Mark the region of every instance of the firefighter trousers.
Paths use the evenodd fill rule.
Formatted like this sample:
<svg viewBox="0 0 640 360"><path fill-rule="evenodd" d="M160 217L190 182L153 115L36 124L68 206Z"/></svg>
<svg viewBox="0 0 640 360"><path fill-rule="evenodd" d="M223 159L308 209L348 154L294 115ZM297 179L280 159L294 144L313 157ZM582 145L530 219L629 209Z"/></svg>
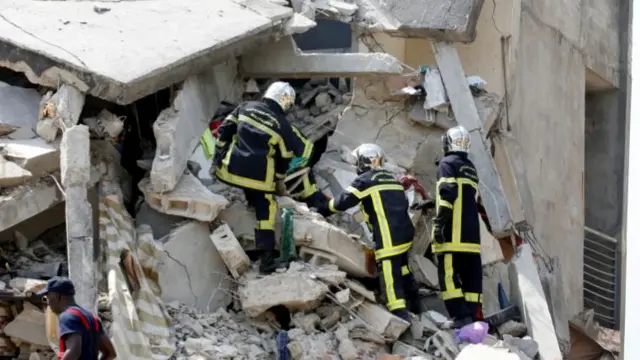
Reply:
<svg viewBox="0 0 640 360"><path fill-rule="evenodd" d="M477 321L483 319L482 310L482 283L483 279L481 255L472 253L437 253L437 263L440 289L442 298L449 313L450 317L460 319L470 317Z"/></svg>
<svg viewBox="0 0 640 360"><path fill-rule="evenodd" d="M409 320L409 311L416 313L420 313L422 308L417 284L412 273L408 265L408 252L383 259L377 262L381 291L385 299L388 310L405 320Z"/></svg>
<svg viewBox="0 0 640 360"><path fill-rule="evenodd" d="M278 207L273 194L263 192L251 189L243 189L245 196L250 207L254 208L257 221L255 229L255 235L256 247L260 250L275 250L275 226Z"/></svg>

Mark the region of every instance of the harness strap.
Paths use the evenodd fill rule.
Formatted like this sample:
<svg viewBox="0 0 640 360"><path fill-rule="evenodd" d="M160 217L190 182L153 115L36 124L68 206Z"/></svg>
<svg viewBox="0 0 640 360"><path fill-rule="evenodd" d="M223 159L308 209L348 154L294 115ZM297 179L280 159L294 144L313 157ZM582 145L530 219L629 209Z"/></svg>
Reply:
<svg viewBox="0 0 640 360"><path fill-rule="evenodd" d="M71 313L79 318L87 330L91 330L91 326L90 326L88 318L80 311L73 308L69 308L64 311ZM66 348L64 340L61 337L59 340L59 348L58 359L61 359L65 352ZM93 319L95 335L99 333L99 320L97 316L93 314Z"/></svg>

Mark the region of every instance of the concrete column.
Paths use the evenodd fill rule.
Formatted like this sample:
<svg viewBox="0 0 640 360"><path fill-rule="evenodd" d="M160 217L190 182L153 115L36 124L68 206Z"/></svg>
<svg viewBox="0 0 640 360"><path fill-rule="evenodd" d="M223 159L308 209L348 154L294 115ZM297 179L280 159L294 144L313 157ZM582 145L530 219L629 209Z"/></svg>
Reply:
<svg viewBox="0 0 640 360"><path fill-rule="evenodd" d="M66 220L67 248L70 278L74 282L76 289L76 300L79 305L91 310L95 309L97 296L96 287L96 281L94 267L94 247L93 212L87 196L87 187L90 181L90 141L88 127L81 125L74 125L64 131L60 147L61 159L61 179L65 192L66 202L65 206Z"/></svg>

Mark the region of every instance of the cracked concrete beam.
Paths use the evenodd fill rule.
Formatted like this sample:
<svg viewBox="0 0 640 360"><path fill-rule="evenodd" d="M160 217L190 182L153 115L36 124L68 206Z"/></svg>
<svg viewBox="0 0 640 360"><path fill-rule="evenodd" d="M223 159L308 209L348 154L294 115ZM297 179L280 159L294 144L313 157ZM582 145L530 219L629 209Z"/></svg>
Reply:
<svg viewBox="0 0 640 360"><path fill-rule="evenodd" d="M420 38L429 38L441 41L464 42L471 42L475 39L477 22L483 5L484 0L427 0L417 1L395 0L355 0L359 7L358 17L365 26L378 29L397 37Z"/></svg>
<svg viewBox="0 0 640 360"><path fill-rule="evenodd" d="M486 135L483 128L484 124L481 120L467 81L456 49L451 43L443 42L432 42L433 51L457 122L469 131L471 140L470 156L476 167L480 181L479 186L479 191L484 203L494 235L498 238L509 233L512 222L509 206L494 160L485 143Z"/></svg>
<svg viewBox="0 0 640 360"><path fill-rule="evenodd" d="M504 188L513 221L516 226L523 221L530 225L535 224L535 217L533 205L533 197L526 173L525 165L521 156L521 150L516 140L511 133L501 133L497 136L493 137L494 150L494 161L501 178L501 182Z"/></svg>
<svg viewBox="0 0 640 360"><path fill-rule="evenodd" d="M60 156L61 182L65 189L65 209L67 246L69 277L74 283L76 288L76 299L79 305L87 309L94 309L97 304L97 281L94 265L94 246L93 213L92 207L88 200L87 188L90 181L91 158L90 153L90 138L88 126L83 125L75 125L64 131L60 146Z"/></svg>
<svg viewBox="0 0 640 360"><path fill-rule="evenodd" d="M403 73L403 65L399 60L389 54L379 53L350 53L342 54L320 53L302 53L297 47L293 39L289 37L263 47L259 50L242 56L240 63L242 74L248 77L262 78L267 77L292 78L327 77L348 77L374 75L394 75Z"/></svg>
<svg viewBox="0 0 640 360"><path fill-rule="evenodd" d="M158 269L163 302L179 301L205 312L213 312L219 308L227 306L231 301L230 292L231 282L226 265L210 239L210 234L207 224L195 221L191 221L178 227L162 240L164 242L163 247L166 257Z"/></svg>
<svg viewBox="0 0 640 360"><path fill-rule="evenodd" d="M55 181L51 178L56 176L50 175L41 179L34 183L24 185L19 187L5 195L0 196L0 223L0 232L12 227L64 201L64 197L56 183L57 177ZM100 178L102 172L95 168L91 168L91 180L88 185L90 187L96 184Z"/></svg>

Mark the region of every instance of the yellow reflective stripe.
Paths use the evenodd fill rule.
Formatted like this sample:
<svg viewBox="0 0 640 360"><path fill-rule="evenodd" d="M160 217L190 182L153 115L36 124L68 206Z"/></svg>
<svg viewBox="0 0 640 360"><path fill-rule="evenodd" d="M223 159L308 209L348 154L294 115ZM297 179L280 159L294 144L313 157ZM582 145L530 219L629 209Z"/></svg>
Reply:
<svg viewBox="0 0 640 360"><path fill-rule="evenodd" d="M275 176L278 179L283 179L287 176L284 174L283 174L276 173Z"/></svg>
<svg viewBox="0 0 640 360"><path fill-rule="evenodd" d="M248 116L244 115L239 115L241 116L237 119L241 122L245 122L258 129L274 138L279 139L280 139L280 135L274 130L268 126Z"/></svg>
<svg viewBox="0 0 640 360"><path fill-rule="evenodd" d="M404 187L399 184L385 184L381 185L376 185L369 188L363 191L361 191L350 185L346 190L354 194L357 198L361 199L365 197L381 191L394 190L399 190L404 192Z"/></svg>
<svg viewBox="0 0 640 360"><path fill-rule="evenodd" d="M312 195L317 191L318 191L316 184L312 184L310 180L309 175L307 172L303 177L303 182L302 180L303 188L304 189L300 197L303 199L307 198Z"/></svg>
<svg viewBox="0 0 640 360"><path fill-rule="evenodd" d="M441 296L442 300L448 300L465 297L461 289L457 289L452 291L447 291L441 292Z"/></svg>
<svg viewBox="0 0 640 360"><path fill-rule="evenodd" d="M221 166L217 167L215 171L217 177L224 181L246 188L268 192L272 192L275 191L275 183L273 180L273 174L275 171L273 163L275 161L270 157L267 158L267 175L264 181L256 180L229 173L228 167L232 152L232 150L237 140L237 136L235 136L230 146L230 148L222 162Z"/></svg>
<svg viewBox="0 0 640 360"><path fill-rule="evenodd" d="M407 242L409 243L389 247L380 249L375 251L375 256L378 261L382 259L403 254L410 250L411 246L412 246L412 242Z"/></svg>
<svg viewBox="0 0 640 360"><path fill-rule="evenodd" d="M206 159L211 159L213 156L215 149L216 144L212 134L209 128L207 128L203 133L200 139L200 143L202 146Z"/></svg>
<svg viewBox="0 0 640 360"><path fill-rule="evenodd" d="M265 194L265 199L269 202L268 213L268 219L259 221L257 226L258 230L275 230L276 219L277 209L277 204L272 194Z"/></svg>
<svg viewBox="0 0 640 360"><path fill-rule="evenodd" d="M334 204L334 200L333 198L329 201L328 206L330 211L336 213L339 211L335 208Z"/></svg>
<svg viewBox="0 0 640 360"><path fill-rule="evenodd" d="M454 201L451 235L451 244L457 244L461 243L462 217L462 207L463 187L458 183L456 200Z"/></svg>
<svg viewBox="0 0 640 360"><path fill-rule="evenodd" d="M439 206L446 207L452 209L453 209L453 205L449 202L444 200L441 200Z"/></svg>
<svg viewBox="0 0 640 360"><path fill-rule="evenodd" d="M313 144L304 137L295 126L292 125L292 129L294 133L300 140L304 145L304 149L302 155L298 156L300 157L308 159L310 157L313 150Z"/></svg>
<svg viewBox="0 0 640 360"><path fill-rule="evenodd" d="M382 244L382 249L384 250L393 248L393 244L388 222L384 209L381 196L379 190L371 193L371 197L375 213L377 217L379 230L380 232ZM377 186L372 187L376 188Z"/></svg>
<svg viewBox="0 0 640 360"><path fill-rule="evenodd" d="M386 305L388 310L392 311L404 308L406 307L406 303L404 299L398 299L395 292L394 285L394 279L391 262L390 260L382 260L382 266L383 278L385 286L385 291L387 303Z"/></svg>
<svg viewBox="0 0 640 360"><path fill-rule="evenodd" d="M234 115L230 114L226 117L225 117L224 121L238 122L238 117Z"/></svg>
<svg viewBox="0 0 640 360"><path fill-rule="evenodd" d="M459 288L456 288L454 280L453 255L451 254L444 254L444 281L445 289L441 292L441 296L443 300L447 300L464 297L463 291Z"/></svg>
<svg viewBox="0 0 640 360"><path fill-rule="evenodd" d="M433 243L432 246L432 250L434 253L451 252L477 253L479 254L481 252L480 248L480 244L470 243L459 243L455 244L451 243Z"/></svg>
<svg viewBox="0 0 640 360"><path fill-rule="evenodd" d="M482 301L482 295L483 294L466 292L464 295L465 299L465 301L475 303L481 303Z"/></svg>
<svg viewBox="0 0 640 360"><path fill-rule="evenodd" d="M401 269L403 277L404 276L409 275L411 272L408 266L407 265L403 265Z"/></svg>

